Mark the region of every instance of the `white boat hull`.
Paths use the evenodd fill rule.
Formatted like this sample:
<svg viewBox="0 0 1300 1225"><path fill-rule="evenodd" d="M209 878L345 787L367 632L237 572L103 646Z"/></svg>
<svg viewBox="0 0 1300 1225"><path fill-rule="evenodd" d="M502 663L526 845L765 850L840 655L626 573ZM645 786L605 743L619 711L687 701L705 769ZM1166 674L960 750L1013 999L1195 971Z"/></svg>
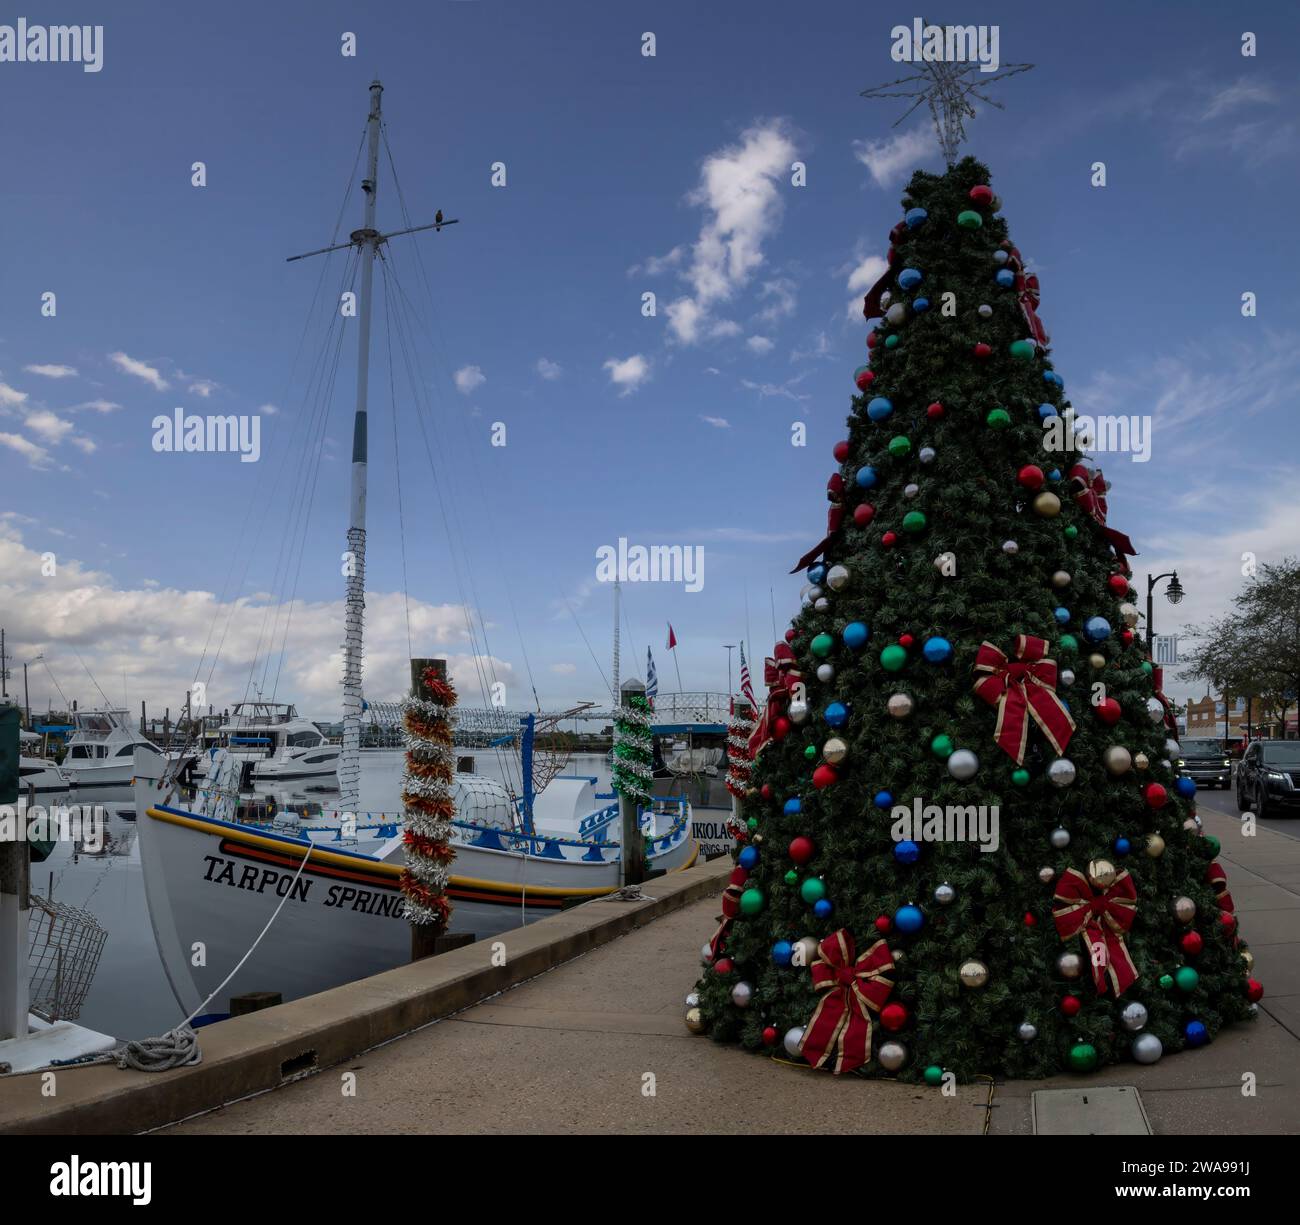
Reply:
<svg viewBox="0 0 1300 1225"><path fill-rule="evenodd" d="M122 758L102 762L65 763L61 768L76 787L112 786L117 787L129 786L135 774L135 767L132 758Z"/></svg>

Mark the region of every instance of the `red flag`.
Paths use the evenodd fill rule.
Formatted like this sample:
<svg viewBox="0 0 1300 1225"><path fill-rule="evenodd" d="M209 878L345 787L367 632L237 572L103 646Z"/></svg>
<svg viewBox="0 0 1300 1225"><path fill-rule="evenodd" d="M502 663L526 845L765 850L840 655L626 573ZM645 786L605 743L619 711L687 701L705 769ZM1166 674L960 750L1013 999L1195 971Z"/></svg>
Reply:
<svg viewBox="0 0 1300 1225"><path fill-rule="evenodd" d="M666 649L670 650L674 649L677 644L677 640L670 622L668 624L668 636Z"/></svg>

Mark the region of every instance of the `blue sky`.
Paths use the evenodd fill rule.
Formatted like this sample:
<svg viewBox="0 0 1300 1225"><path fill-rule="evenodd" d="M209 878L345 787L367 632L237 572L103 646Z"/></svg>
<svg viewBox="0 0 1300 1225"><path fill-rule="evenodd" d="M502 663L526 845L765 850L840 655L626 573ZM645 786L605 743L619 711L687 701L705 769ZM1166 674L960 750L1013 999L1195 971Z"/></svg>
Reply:
<svg viewBox="0 0 1300 1225"><path fill-rule="evenodd" d="M510 706L529 705L530 676L546 706L601 695L601 678L568 609L573 609L607 674L611 593L595 581L595 549L618 541L704 547L704 590L650 583L626 587L626 655L654 646L663 687L677 687L664 628L674 623L684 688L725 688L727 643L747 635L757 660L797 606L798 579L785 572L825 526L824 488L866 337L858 302L883 251L907 174L942 164L921 114L894 128L902 103L861 100L858 91L908 71L890 60L890 27L916 15L903 6L747 4L462 3L24 5L29 23L103 22L104 68L0 63L7 145L0 199L9 233L0 303L0 606L16 660L44 652L68 696L97 697L78 654L112 697L177 707L211 625L224 626L232 596L253 600L233 621L211 696L220 705L244 696L259 628L287 591L275 578L307 422L294 356L320 268L283 259L329 241L364 123L369 79L382 76L389 138L413 220L442 209L462 224L393 251L406 284L418 290L417 242L434 289L436 324L422 354L458 568L408 404L398 412L406 551L415 653L451 653L476 704L460 605L481 609ZM1031 4L946 5L930 21L999 24L1001 60L1038 67L992 89L1006 111L980 109L965 148L989 163L1016 244L1039 273L1054 361L1078 410L1154 416L1152 462L1100 458L1113 487L1110 518L1138 543L1137 573L1177 566L1190 596L1156 614L1161 630L1216 613L1239 584L1242 552L1267 560L1295 550L1298 188L1297 14L1275 6L1092 4L1087 11ZM354 339L348 331L318 473L279 691L323 718L335 713ZM371 392L370 696L392 697L403 681L406 637L386 362ZM262 458L154 452L150 421L180 406L193 413L262 413ZM401 224L385 163L379 192L382 229ZM31 701L44 706L48 675L36 668ZM790 447L791 422L807 422L808 447ZM807 186L790 187L788 163L806 162ZM57 292L58 316L41 318L41 293ZM357 33L358 56L339 55L342 32ZM1242 31L1257 33L1258 56L1240 55ZM250 510L256 542L240 548L239 529ZM192 162L207 164L207 187L190 186ZM1093 162L1106 162L1107 187L1089 185ZM489 445L494 421L507 424L508 446ZM643 292L658 294L658 316L641 316ZM1258 317L1240 315L1245 291L1258 295ZM657 55L641 56L642 32L654 31ZM39 573L43 552L56 554L58 574ZM506 163L507 186L490 185L496 161Z"/></svg>

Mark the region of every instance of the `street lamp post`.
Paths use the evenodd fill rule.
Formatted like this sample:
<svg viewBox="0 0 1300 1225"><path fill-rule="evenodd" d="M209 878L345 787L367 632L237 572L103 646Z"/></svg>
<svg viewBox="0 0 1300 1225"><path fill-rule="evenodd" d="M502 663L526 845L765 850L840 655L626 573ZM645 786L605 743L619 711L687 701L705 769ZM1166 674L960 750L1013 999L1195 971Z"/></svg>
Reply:
<svg viewBox="0 0 1300 1225"><path fill-rule="evenodd" d="M728 695L730 700L732 694L732 657L731 653L735 648L735 644L722 644L728 653Z"/></svg>
<svg viewBox="0 0 1300 1225"><path fill-rule="evenodd" d="M1179 581L1176 570L1155 576L1148 574L1146 607L1148 638L1148 651L1153 661L1155 657L1153 610L1153 594L1156 584L1161 580L1167 578L1171 580L1166 589L1166 597L1171 604L1180 603L1185 593Z"/></svg>
<svg viewBox="0 0 1300 1225"><path fill-rule="evenodd" d="M30 664L43 661L43 653L31 660L24 662L23 667L24 693L24 701L26 724L26 729L30 732L32 724L30 710L30 703L28 683L28 668Z"/></svg>

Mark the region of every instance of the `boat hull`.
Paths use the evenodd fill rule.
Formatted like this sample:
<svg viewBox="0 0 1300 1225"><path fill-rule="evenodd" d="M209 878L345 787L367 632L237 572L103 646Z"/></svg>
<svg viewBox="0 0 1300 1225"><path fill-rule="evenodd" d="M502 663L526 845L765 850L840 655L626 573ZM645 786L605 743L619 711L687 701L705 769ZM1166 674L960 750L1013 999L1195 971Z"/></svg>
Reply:
<svg viewBox="0 0 1300 1225"><path fill-rule="evenodd" d="M104 786L121 787L129 786L134 776L135 767L133 761L128 758L119 762L115 760L103 764L93 763L78 765L65 762L61 768L75 786L80 788Z"/></svg>

